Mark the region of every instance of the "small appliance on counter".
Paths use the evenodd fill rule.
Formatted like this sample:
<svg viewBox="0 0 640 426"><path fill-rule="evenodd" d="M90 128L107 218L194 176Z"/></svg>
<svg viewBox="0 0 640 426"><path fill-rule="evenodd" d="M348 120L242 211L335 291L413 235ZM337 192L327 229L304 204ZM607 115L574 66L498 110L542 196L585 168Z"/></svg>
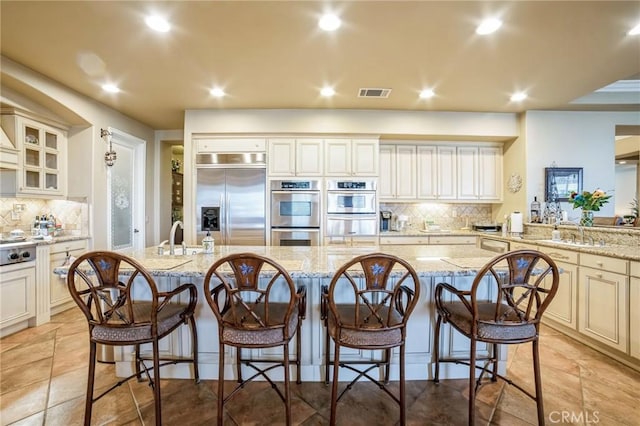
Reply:
<svg viewBox="0 0 640 426"><path fill-rule="evenodd" d="M397 218L397 230L400 231L404 230L407 225L409 219L407 215L398 215Z"/></svg>
<svg viewBox="0 0 640 426"><path fill-rule="evenodd" d="M502 228L502 224L492 223L475 223L472 227L473 231L484 232L500 232Z"/></svg>
<svg viewBox="0 0 640 426"><path fill-rule="evenodd" d="M524 231L523 224L523 214L515 210L510 217L510 232L512 237L521 238Z"/></svg>
<svg viewBox="0 0 640 426"><path fill-rule="evenodd" d="M392 221L392 217L393 215L391 211L380 211L380 231L384 232L385 231L391 231L392 229L391 225Z"/></svg>

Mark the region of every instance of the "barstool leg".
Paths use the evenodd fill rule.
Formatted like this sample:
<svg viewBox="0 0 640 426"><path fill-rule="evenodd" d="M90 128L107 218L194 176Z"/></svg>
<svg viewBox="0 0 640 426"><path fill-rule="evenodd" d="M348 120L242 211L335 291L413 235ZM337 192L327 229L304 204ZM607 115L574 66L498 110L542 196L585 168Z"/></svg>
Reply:
<svg viewBox="0 0 640 426"><path fill-rule="evenodd" d="M153 341L153 354L154 376L154 384L153 388L154 392L155 414L155 422L158 426L162 425L161 411L160 372L159 349L159 343L157 339Z"/></svg>
<svg viewBox="0 0 640 426"><path fill-rule="evenodd" d="M532 343L534 369L535 391L537 409L538 423L540 426L544 426L545 422L545 418L543 404L542 386L541 379L540 369L539 348L539 342L536 338Z"/></svg>
<svg viewBox="0 0 640 426"><path fill-rule="evenodd" d="M290 390L289 351L289 345L285 343L284 348L284 355L283 359L284 369L284 376L285 398L285 405L286 425L289 426L291 425L291 411Z"/></svg>
<svg viewBox="0 0 640 426"><path fill-rule="evenodd" d="M403 426L406 424L406 411L405 388L405 346L403 343L400 347L400 367L399 365L400 371L400 425Z"/></svg>
<svg viewBox="0 0 640 426"><path fill-rule="evenodd" d="M475 376L476 354L476 340L472 338L470 341L470 354L469 369L470 367L469 376L469 395L468 418L468 422L469 426L475 425Z"/></svg>
<svg viewBox="0 0 640 426"><path fill-rule="evenodd" d="M435 384L439 383L439 350L440 338L439 338L442 321L442 317L438 314L436 323L435 327L434 340L434 346L433 344L435 361L434 372L434 378L433 380Z"/></svg>
<svg viewBox="0 0 640 426"><path fill-rule="evenodd" d="M329 384L330 359L329 353L330 351L330 341L328 329L328 324L325 324L325 385Z"/></svg>
<svg viewBox="0 0 640 426"><path fill-rule="evenodd" d="M223 415L224 393L224 344L220 342L219 347L219 360L218 383L218 389L217 412L217 422L218 426L223 426Z"/></svg>
<svg viewBox="0 0 640 426"><path fill-rule="evenodd" d="M192 340L193 362L194 373L195 379L195 384L200 382L199 376L198 357L198 346L197 331L196 326L195 319L192 315L189 320L190 330L191 328Z"/></svg>
<svg viewBox="0 0 640 426"><path fill-rule="evenodd" d="M333 377L331 397L330 420L330 425L333 426L336 424L337 398L338 394L338 386L339 366L340 346L338 342L334 342L334 348Z"/></svg>
<svg viewBox="0 0 640 426"><path fill-rule="evenodd" d="M296 362L295 360L296 368L296 383L301 385L301 323L302 319L298 318L297 334L296 339Z"/></svg>
<svg viewBox="0 0 640 426"><path fill-rule="evenodd" d="M84 426L90 426L91 422L92 413L93 395L93 391L95 378L96 360L96 355L97 347L96 343L91 341L90 344L89 364L87 385L87 389L85 405L85 409Z"/></svg>

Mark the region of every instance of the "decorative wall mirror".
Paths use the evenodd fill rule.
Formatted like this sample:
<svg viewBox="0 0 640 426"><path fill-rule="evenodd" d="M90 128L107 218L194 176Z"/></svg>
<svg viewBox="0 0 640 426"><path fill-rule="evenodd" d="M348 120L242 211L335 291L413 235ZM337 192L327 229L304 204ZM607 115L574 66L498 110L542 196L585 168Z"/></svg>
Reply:
<svg viewBox="0 0 640 426"><path fill-rule="evenodd" d="M550 167L545 169L545 201L554 200L553 192L557 190L556 201L568 201L571 193L574 192L580 193L583 189L583 168L568 168Z"/></svg>

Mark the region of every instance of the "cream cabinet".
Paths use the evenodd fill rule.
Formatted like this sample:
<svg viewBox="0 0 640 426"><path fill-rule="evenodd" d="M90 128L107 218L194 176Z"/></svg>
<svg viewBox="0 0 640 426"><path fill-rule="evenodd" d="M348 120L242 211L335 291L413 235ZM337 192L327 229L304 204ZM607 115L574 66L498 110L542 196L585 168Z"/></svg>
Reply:
<svg viewBox="0 0 640 426"><path fill-rule="evenodd" d="M630 330L629 339L630 341L630 355L636 359L640 359L640 261L630 261L630 268L629 296Z"/></svg>
<svg viewBox="0 0 640 426"><path fill-rule="evenodd" d="M457 198L460 200L475 200L498 201L502 201L502 150L498 147L486 147L466 146L457 148Z"/></svg>
<svg viewBox="0 0 640 426"><path fill-rule="evenodd" d="M415 200L417 195L417 171L416 154L417 150L415 145L380 145L380 175L378 191L379 198L383 201L386 200Z"/></svg>
<svg viewBox="0 0 640 426"><path fill-rule="evenodd" d="M629 315L627 294L629 286L628 261L620 259L581 253L579 272L580 291L578 293L579 331L585 335L620 351L627 353L627 348L629 332Z"/></svg>
<svg viewBox="0 0 640 426"><path fill-rule="evenodd" d="M268 168L270 176L322 176L324 171L323 168L323 139L303 139L279 138L277 139L269 139L268 144Z"/></svg>
<svg viewBox="0 0 640 426"><path fill-rule="evenodd" d="M476 245L476 236L452 235L425 235L423 236L380 236L380 244L383 245Z"/></svg>
<svg viewBox="0 0 640 426"><path fill-rule="evenodd" d="M67 288L66 277L53 273L54 269L63 265L71 257L77 258L87 250L87 240L75 240L77 241L60 242L50 246L49 263L49 286L50 306L51 316L66 309L73 304Z"/></svg>
<svg viewBox="0 0 640 426"><path fill-rule="evenodd" d="M22 196L51 197L58 198L66 196L67 141L65 129L55 127L21 115L11 114L2 116L2 126L13 141L18 151L18 164L17 171L3 171L1 178L2 193L8 195Z"/></svg>
<svg viewBox="0 0 640 426"><path fill-rule="evenodd" d="M379 173L379 147L377 139L325 139L325 157L324 168L326 176L373 176L377 177Z"/></svg>
<svg viewBox="0 0 640 426"><path fill-rule="evenodd" d="M540 245L539 250L552 258L561 271L557 292L543 316L543 322L553 321L559 324L572 329L577 330L577 323L578 271L578 253L573 251L552 248ZM544 287L548 289L551 283L551 278L547 277L544 282Z"/></svg>
<svg viewBox="0 0 640 426"><path fill-rule="evenodd" d="M209 153L237 153L260 152L266 152L266 139L260 138L213 138L209 139L205 138L201 139L197 138L193 140L196 150L195 152L204 154Z"/></svg>
<svg viewBox="0 0 640 426"><path fill-rule="evenodd" d="M439 194L438 193L438 163L437 148L434 146L418 146L416 154L417 160L417 198L423 200L437 199Z"/></svg>
<svg viewBox="0 0 640 426"><path fill-rule="evenodd" d="M437 171L438 175L437 188L437 199L442 200L453 200L457 199L457 175L456 152L456 146L437 146Z"/></svg>
<svg viewBox="0 0 640 426"><path fill-rule="evenodd" d="M22 323L36 316L36 297L35 270L33 262L25 262L3 266L3 272L0 281L0 337L15 331L11 326L18 327L18 324Z"/></svg>

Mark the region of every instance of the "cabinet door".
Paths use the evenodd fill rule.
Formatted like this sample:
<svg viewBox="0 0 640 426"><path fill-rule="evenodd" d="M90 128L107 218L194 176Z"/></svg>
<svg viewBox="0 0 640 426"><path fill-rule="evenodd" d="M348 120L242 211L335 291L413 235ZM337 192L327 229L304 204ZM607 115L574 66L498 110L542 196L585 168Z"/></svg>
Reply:
<svg viewBox="0 0 640 426"><path fill-rule="evenodd" d="M457 199L456 187L457 185L456 158L456 147L450 146L437 146L438 174L438 199Z"/></svg>
<svg viewBox="0 0 640 426"><path fill-rule="evenodd" d="M49 260L49 276L50 298L50 307L53 308L72 300L67 288L66 277L53 273L54 269L63 265L69 256L78 257L86 251L86 240L79 240L67 242L58 243L51 246ZM58 313L53 310L53 314Z"/></svg>
<svg viewBox="0 0 640 426"><path fill-rule="evenodd" d="M630 355L636 359L640 359L640 278L636 277L630 277L630 301L629 305L630 311Z"/></svg>
<svg viewBox="0 0 640 426"><path fill-rule="evenodd" d="M478 147L457 147L457 199L468 200L473 200L478 199Z"/></svg>
<svg viewBox="0 0 640 426"><path fill-rule="evenodd" d="M351 156L352 152L351 147L351 141L346 139L325 140L325 175L330 176L351 176Z"/></svg>
<svg viewBox="0 0 640 426"><path fill-rule="evenodd" d="M396 188L395 192L398 199L416 199L417 192L416 187L416 146L402 145L398 145L396 148Z"/></svg>
<svg viewBox="0 0 640 426"><path fill-rule="evenodd" d="M323 139L301 139L296 141L296 174L300 176L322 176L323 172Z"/></svg>
<svg viewBox="0 0 640 426"><path fill-rule="evenodd" d="M479 166L478 185L478 198L482 200L501 201L503 196L502 193L502 149L499 147L480 147L478 153Z"/></svg>
<svg viewBox="0 0 640 426"><path fill-rule="evenodd" d="M59 196L65 194L66 187L65 183L66 157L66 139L62 132L46 125L21 117L18 121L18 144L22 149L22 172L18 174L17 191L23 194L50 195Z"/></svg>
<svg viewBox="0 0 640 426"><path fill-rule="evenodd" d="M437 150L435 146L419 146L417 149L417 198L422 199L437 199L437 191L438 173Z"/></svg>
<svg viewBox="0 0 640 426"><path fill-rule="evenodd" d="M18 264L5 267L0 284L0 328L16 324L35 316L36 312L35 273L35 267L24 267L21 265Z"/></svg>
<svg viewBox="0 0 640 426"><path fill-rule="evenodd" d="M396 177L396 163L395 159L396 153L396 147L393 145L380 145L380 152L379 156L380 166L379 165L380 174L378 184L378 194L381 200L386 199L395 199Z"/></svg>
<svg viewBox="0 0 640 426"><path fill-rule="evenodd" d="M627 302L628 276L587 267L580 266L579 278L580 286L578 307L579 313L579 331L587 336L623 352L627 352L627 338L629 330Z"/></svg>
<svg viewBox="0 0 640 426"><path fill-rule="evenodd" d="M269 156L267 160L268 162L269 174L273 176L295 176L295 163L296 141L293 139L271 139L268 141L269 147Z"/></svg>
<svg viewBox="0 0 640 426"><path fill-rule="evenodd" d="M374 139L354 139L352 142L352 176L378 176L379 172L379 162L378 155L379 151L378 140Z"/></svg>
<svg viewBox="0 0 640 426"><path fill-rule="evenodd" d="M560 276L558 289L552 301L543 315L544 320L552 320L564 326L577 330L577 293L578 267L573 264L555 261L557 265L562 271ZM546 277L543 284L546 289L550 288L551 282L551 277Z"/></svg>

